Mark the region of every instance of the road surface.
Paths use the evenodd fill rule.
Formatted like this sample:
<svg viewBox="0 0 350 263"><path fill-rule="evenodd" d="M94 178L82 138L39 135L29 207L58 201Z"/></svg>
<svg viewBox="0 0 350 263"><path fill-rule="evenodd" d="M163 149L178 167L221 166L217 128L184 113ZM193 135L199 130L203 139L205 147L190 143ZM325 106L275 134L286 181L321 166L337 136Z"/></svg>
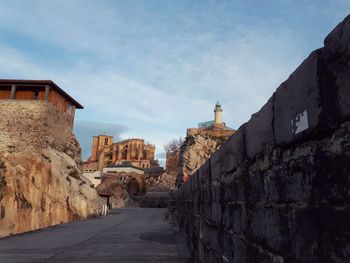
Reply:
<svg viewBox="0 0 350 263"><path fill-rule="evenodd" d="M126 208L112 210L110 214L104 217L95 218L47 228L40 230L0 239L0 263L15 262L120 262L136 263L141 262L152 262L156 263L167 262L191 262L188 258L188 253L184 246L184 239L178 231L176 226L165 219L166 209L152 208Z"/></svg>

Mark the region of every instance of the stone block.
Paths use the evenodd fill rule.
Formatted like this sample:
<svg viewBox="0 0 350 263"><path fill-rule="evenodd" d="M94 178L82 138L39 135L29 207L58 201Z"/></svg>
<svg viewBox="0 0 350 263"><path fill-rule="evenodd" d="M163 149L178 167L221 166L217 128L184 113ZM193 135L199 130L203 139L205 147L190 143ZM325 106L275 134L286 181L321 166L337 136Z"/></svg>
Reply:
<svg viewBox="0 0 350 263"><path fill-rule="evenodd" d="M198 182L197 180L198 184L199 189L202 185L203 171L202 167L201 166L196 172L198 175Z"/></svg>
<svg viewBox="0 0 350 263"><path fill-rule="evenodd" d="M235 177L235 173L231 175L226 175L223 182L223 202L235 202L244 201L245 199L244 187L245 185L244 181L245 181L244 177Z"/></svg>
<svg viewBox="0 0 350 263"><path fill-rule="evenodd" d="M348 203L350 199L350 178L349 173L350 169L349 154L342 153L328 152L324 150L317 153L314 158L315 164L314 171L315 173L313 182L317 182L319 189L319 197L321 202L326 203L343 203L346 199ZM344 141L343 140L344 145L346 145Z"/></svg>
<svg viewBox="0 0 350 263"><path fill-rule="evenodd" d="M233 263L239 263L248 262L247 259L247 246L246 242L242 239L236 236L234 237L233 238L234 255L234 259ZM250 261L253 262L255 261Z"/></svg>
<svg viewBox="0 0 350 263"><path fill-rule="evenodd" d="M222 220L224 228L232 231L236 234L241 234L244 232L246 225L246 214L245 205L241 204L232 204L228 205L228 204L224 206L224 211Z"/></svg>
<svg viewBox="0 0 350 263"><path fill-rule="evenodd" d="M295 249L294 254L296 259L300 262L320 262L319 251L320 247L319 240L322 238L317 235L321 234L320 229L320 224L326 223L331 218L327 218L324 222L319 216L318 210L307 208L305 209L300 209L294 210L292 214L293 230L293 238L295 245ZM326 260L323 262L335 262Z"/></svg>
<svg viewBox="0 0 350 263"><path fill-rule="evenodd" d="M313 186L318 184L315 171L315 164L312 164L313 160L309 155L299 157L297 160L291 160L280 165L273 167L272 169L265 172L262 177L263 181L263 185L262 200L269 202L309 202L318 198L318 189Z"/></svg>
<svg viewBox="0 0 350 263"><path fill-rule="evenodd" d="M220 151L218 150L219 151L214 152L210 158L210 162L211 176L212 181L217 181L221 180L221 170L220 155Z"/></svg>
<svg viewBox="0 0 350 263"><path fill-rule="evenodd" d="M211 206L211 215L210 219L212 223L218 226L221 224L222 216L221 204L219 203L212 203Z"/></svg>
<svg viewBox="0 0 350 263"><path fill-rule="evenodd" d="M226 232L224 232L223 237L223 249L222 254L223 252L222 258L222 262L225 263L229 263L234 262L234 252L233 237L230 233Z"/></svg>
<svg viewBox="0 0 350 263"><path fill-rule="evenodd" d="M198 177L198 170L191 176L192 184L192 191L194 192L199 188Z"/></svg>
<svg viewBox="0 0 350 263"><path fill-rule="evenodd" d="M199 171L199 183L200 187L202 187L208 185L210 182L210 173L209 164L209 160L208 160L198 169Z"/></svg>
<svg viewBox="0 0 350 263"><path fill-rule="evenodd" d="M247 151L247 157L252 158L257 154L262 152L264 148L264 145L274 145L274 136L273 119L274 115L273 108L274 99L272 96L268 101L260 110L260 111L252 115L251 119L246 123L245 128L246 145Z"/></svg>
<svg viewBox="0 0 350 263"><path fill-rule="evenodd" d="M208 263L216 263L221 262L221 257L218 255L219 254L211 250L209 252L209 256L207 260Z"/></svg>
<svg viewBox="0 0 350 263"><path fill-rule="evenodd" d="M320 102L320 93L318 88L317 65L319 57L319 52L313 52L290 76L275 92L274 115L274 131L276 144L281 145L288 144L303 138L317 128L320 122L321 107Z"/></svg>
<svg viewBox="0 0 350 263"><path fill-rule="evenodd" d="M221 171L223 175L224 176L229 173L230 173L234 172L245 157L245 124L243 124L234 135L233 135L223 144L219 150Z"/></svg>
<svg viewBox="0 0 350 263"><path fill-rule="evenodd" d="M219 182L213 181L211 185L211 201L215 203L220 203L222 201L221 198L222 195L221 190L221 183Z"/></svg>
<svg viewBox="0 0 350 263"><path fill-rule="evenodd" d="M202 231L201 239L206 246L211 248L212 250L219 251L220 246L219 241L219 229L210 225L205 222L203 222L201 231Z"/></svg>
<svg viewBox="0 0 350 263"><path fill-rule="evenodd" d="M328 76L327 84L328 88L337 91L337 103L333 100L333 105L337 105L340 115L339 121L343 121L350 120L350 65L349 67L350 59L350 17L348 16L326 37L325 41L325 46L323 52L325 59L324 63L325 65L323 68L330 70L330 74L327 74Z"/></svg>
<svg viewBox="0 0 350 263"><path fill-rule="evenodd" d="M334 53L342 54L349 58L350 54L350 15L349 15L332 30L324 40L324 44L325 48L333 52Z"/></svg>
<svg viewBox="0 0 350 263"><path fill-rule="evenodd" d="M261 206L255 205L247 205L247 221L246 234L249 239L256 240L260 243L264 245L264 247L268 247L272 250L278 251L282 251L287 254L290 254L291 244L291 238L289 232L289 225L288 216L289 210L285 207Z"/></svg>
<svg viewBox="0 0 350 263"><path fill-rule="evenodd" d="M277 263L281 263L285 262L280 256L276 255L274 255L271 251L267 251L253 244L248 242L246 246L246 253L247 257L245 262L250 262L269 263L273 262Z"/></svg>
<svg viewBox="0 0 350 263"><path fill-rule="evenodd" d="M250 201L257 202L261 201L264 194L264 190L263 176L261 172L254 169L253 170L249 172L245 178L243 178L244 182L244 186L245 192L244 190L245 199L246 201Z"/></svg>

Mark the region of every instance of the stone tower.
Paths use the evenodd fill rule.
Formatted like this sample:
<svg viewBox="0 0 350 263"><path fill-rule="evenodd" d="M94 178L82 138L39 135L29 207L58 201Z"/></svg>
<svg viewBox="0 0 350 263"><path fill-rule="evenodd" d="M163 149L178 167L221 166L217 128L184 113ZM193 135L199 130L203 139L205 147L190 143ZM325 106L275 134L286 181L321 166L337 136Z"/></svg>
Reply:
<svg viewBox="0 0 350 263"><path fill-rule="evenodd" d="M215 114L214 119L214 123L217 124L222 124L222 109L220 104L219 103L218 101L216 105L215 104L214 112Z"/></svg>

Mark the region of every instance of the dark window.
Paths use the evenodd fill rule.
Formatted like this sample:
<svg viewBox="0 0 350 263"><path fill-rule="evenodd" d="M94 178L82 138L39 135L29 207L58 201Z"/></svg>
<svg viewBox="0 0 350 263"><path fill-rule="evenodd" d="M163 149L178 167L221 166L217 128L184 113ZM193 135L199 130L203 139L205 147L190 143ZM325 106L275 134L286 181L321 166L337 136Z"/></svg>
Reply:
<svg viewBox="0 0 350 263"><path fill-rule="evenodd" d="M33 100L38 100L39 98L39 92L37 89L35 92L34 90L33 96Z"/></svg>
<svg viewBox="0 0 350 263"><path fill-rule="evenodd" d="M105 145L108 145L108 138L105 138Z"/></svg>

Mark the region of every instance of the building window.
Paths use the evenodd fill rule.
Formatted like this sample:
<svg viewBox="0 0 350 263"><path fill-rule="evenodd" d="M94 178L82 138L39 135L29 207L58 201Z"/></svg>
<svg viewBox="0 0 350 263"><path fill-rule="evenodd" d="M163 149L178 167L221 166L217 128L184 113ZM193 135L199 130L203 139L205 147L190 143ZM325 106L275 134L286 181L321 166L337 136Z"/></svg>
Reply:
<svg viewBox="0 0 350 263"><path fill-rule="evenodd" d="M105 138L105 145L108 145L108 138Z"/></svg>
<svg viewBox="0 0 350 263"><path fill-rule="evenodd" d="M101 179L101 177L94 177L94 179Z"/></svg>

